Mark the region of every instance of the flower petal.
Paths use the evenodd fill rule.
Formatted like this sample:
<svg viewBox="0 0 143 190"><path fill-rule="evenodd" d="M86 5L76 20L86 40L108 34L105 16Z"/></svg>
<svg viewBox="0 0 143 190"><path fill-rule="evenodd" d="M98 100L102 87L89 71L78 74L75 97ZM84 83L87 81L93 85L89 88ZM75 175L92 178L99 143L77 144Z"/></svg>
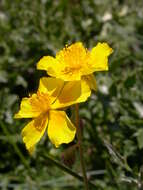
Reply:
<svg viewBox="0 0 143 190"><path fill-rule="evenodd" d="M33 109L33 107L31 103L32 98L36 95L34 94L32 97L28 98L23 98L21 102L20 109L18 113L14 115L15 120L16 119L21 118L29 118L38 117L36 116L40 115L41 111L40 109Z"/></svg>
<svg viewBox="0 0 143 190"><path fill-rule="evenodd" d="M57 75L58 67L57 61L54 57L50 56L45 56L41 58L37 65L37 69L42 70L46 70L50 76L56 76Z"/></svg>
<svg viewBox="0 0 143 190"><path fill-rule="evenodd" d="M34 147L36 143L40 140L44 133L47 125L48 123L48 115L46 114L41 114L40 116L34 119L26 125L22 131L22 134L23 140L26 146L27 150L31 153L33 152Z"/></svg>
<svg viewBox="0 0 143 190"><path fill-rule="evenodd" d="M57 147L61 144L64 143L69 143L74 139L76 131L76 129L75 127L67 116L65 112L63 111L50 111L49 117L48 134L49 138L53 144Z"/></svg>
<svg viewBox="0 0 143 190"><path fill-rule="evenodd" d="M64 85L64 81L63 80L50 77L42 77L40 80L38 91L40 91L42 93L46 93L52 96L57 96L59 92L63 86Z"/></svg>
<svg viewBox="0 0 143 190"><path fill-rule="evenodd" d="M93 72L96 71L101 71L108 70L108 57L113 51L113 49L109 47L110 46L106 43L98 43L96 47L95 45L94 49L93 47L90 54L89 65L93 68Z"/></svg>
<svg viewBox="0 0 143 190"><path fill-rule="evenodd" d="M81 78L86 81L92 90L97 91L97 86L95 76L92 74L84 76Z"/></svg>
<svg viewBox="0 0 143 190"><path fill-rule="evenodd" d="M71 105L74 104L82 102L85 102L89 96L90 96L91 92L90 88L87 82L88 81L82 80L80 81L76 81L66 82L64 86L56 100L51 106L51 108L55 109L58 108L66 107Z"/></svg>

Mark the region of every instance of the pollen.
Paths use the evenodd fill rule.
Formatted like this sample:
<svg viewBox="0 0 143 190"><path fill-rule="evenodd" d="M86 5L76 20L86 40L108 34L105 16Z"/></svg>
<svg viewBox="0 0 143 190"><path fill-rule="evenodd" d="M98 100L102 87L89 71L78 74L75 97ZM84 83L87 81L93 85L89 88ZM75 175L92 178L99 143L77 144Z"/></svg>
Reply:
<svg viewBox="0 0 143 190"><path fill-rule="evenodd" d="M72 45L67 47L67 46L57 54L56 58L59 60L61 64L65 65L67 67L75 70L76 68L78 71L79 67L80 69L85 60L86 56L86 50L84 49L82 49L82 47L81 43L77 43L76 45Z"/></svg>

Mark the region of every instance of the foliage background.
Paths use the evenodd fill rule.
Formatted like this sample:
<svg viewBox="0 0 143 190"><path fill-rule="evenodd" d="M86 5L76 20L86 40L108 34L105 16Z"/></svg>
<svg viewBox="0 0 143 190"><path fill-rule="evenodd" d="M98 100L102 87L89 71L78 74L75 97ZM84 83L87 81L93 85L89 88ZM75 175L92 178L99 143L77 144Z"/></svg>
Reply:
<svg viewBox="0 0 143 190"><path fill-rule="evenodd" d="M68 146L63 145L60 149L55 149L51 144L46 137L41 140L37 147L36 153L31 157L27 153L21 139L20 133L22 128L27 121L23 120L17 121L13 119L13 115L18 109L21 98L36 90L40 76L42 76L46 73L36 71L36 62L44 55L55 55L56 51L60 49L65 45L77 41L83 41L86 47L90 48L95 45L98 41L106 41L113 47L114 53L110 59L110 69L108 73L96 73L98 88L97 93L92 95L88 102L81 105L80 115L82 119L84 147L86 166L90 179L96 184L96 189L103 190L135 190L143 188L143 100L143 87L142 83L143 79L143 0L136 0L54 0L37 0L33 1L23 0L1 0L0 3L0 189L28 190L31 189L37 190L51 189L53 190L70 189L74 190L83 189L82 184L77 180L57 168L42 156L45 152L49 153L59 160L63 161L71 167L75 172L80 172L79 156L70 151L70 156L67 155Z"/></svg>

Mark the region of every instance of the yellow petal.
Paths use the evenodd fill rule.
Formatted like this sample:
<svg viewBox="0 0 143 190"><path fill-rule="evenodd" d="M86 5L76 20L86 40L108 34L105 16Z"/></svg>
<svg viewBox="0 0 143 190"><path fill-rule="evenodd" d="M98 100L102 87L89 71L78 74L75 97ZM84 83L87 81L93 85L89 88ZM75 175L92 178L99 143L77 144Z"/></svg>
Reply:
<svg viewBox="0 0 143 190"><path fill-rule="evenodd" d="M60 71L59 74L56 75L56 78L60 78L65 81L77 81L81 79L81 75L82 75L80 71L80 69L70 68L68 66L64 68L62 68L64 69Z"/></svg>
<svg viewBox="0 0 143 190"><path fill-rule="evenodd" d="M90 55L89 64L93 69L93 71L101 71L108 70L108 56L113 52L112 47L111 49L107 43L98 43L96 47L92 48Z"/></svg>
<svg viewBox="0 0 143 190"><path fill-rule="evenodd" d="M81 78L86 81L90 87L91 89L96 91L97 90L97 86L95 76L92 74L84 76Z"/></svg>
<svg viewBox="0 0 143 190"><path fill-rule="evenodd" d="M82 80L80 81L76 81L66 82L62 90L56 100L51 106L51 108L55 109L58 108L66 107L71 105L74 104L82 102L85 102L90 95L91 95L91 91L89 86L87 82L88 81Z"/></svg>
<svg viewBox="0 0 143 190"><path fill-rule="evenodd" d="M40 140L44 133L47 125L48 123L48 114L41 114L40 116L34 119L26 125L22 131L22 134L23 140L27 149L30 153L32 153L34 149L34 147L39 140Z"/></svg>
<svg viewBox="0 0 143 190"><path fill-rule="evenodd" d="M30 147L28 151L29 151L30 155L32 155L35 149L35 146L31 147Z"/></svg>
<svg viewBox="0 0 143 190"><path fill-rule="evenodd" d="M37 65L37 69L42 70L46 70L50 76L56 76L57 75L57 71L58 67L57 61L54 57L50 56L45 56L41 58Z"/></svg>
<svg viewBox="0 0 143 190"><path fill-rule="evenodd" d="M53 144L57 147L61 144L64 143L70 143L74 139L76 131L76 129L75 127L67 116L65 112L63 111L50 111L49 117L48 134L49 138Z"/></svg>
<svg viewBox="0 0 143 190"><path fill-rule="evenodd" d="M59 92L63 86L64 85L64 81L63 80L50 77L42 77L40 80L40 82L38 90L39 91L42 93L46 93L52 96L56 96L60 93Z"/></svg>
<svg viewBox="0 0 143 190"><path fill-rule="evenodd" d="M41 110L39 109L34 108L36 109L34 109L31 103L31 99L33 98L29 97L31 98L24 98L22 99L19 112L17 114L16 113L14 117L15 119L22 118L30 118L37 117L41 112ZM34 98L34 95L33 96Z"/></svg>

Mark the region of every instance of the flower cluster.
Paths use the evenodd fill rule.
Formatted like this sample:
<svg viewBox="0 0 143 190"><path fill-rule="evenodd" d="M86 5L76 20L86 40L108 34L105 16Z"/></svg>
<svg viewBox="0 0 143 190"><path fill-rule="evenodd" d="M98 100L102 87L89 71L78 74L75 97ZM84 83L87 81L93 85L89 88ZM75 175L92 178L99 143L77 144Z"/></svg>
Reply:
<svg viewBox="0 0 143 190"><path fill-rule="evenodd" d="M91 94L91 90L96 90L96 81L93 72L98 71L103 71L108 70L108 56L112 53L113 49L109 47L107 43L99 43L94 47L90 51L84 48L83 44L81 42L77 42L77 43L67 46L62 50L57 53L55 58L50 56L45 56L41 58L37 65L37 69L41 70L45 70L50 77L44 77L40 79L39 86L37 92L33 94L26 98L22 99L19 112L13 117L18 118L32 118L32 120L26 125L22 131L22 137L28 151L32 153L36 144L41 138L47 129L47 133L51 142L57 147L63 143L69 143L75 138L76 128L69 118L63 110L69 106L86 101Z"/></svg>

